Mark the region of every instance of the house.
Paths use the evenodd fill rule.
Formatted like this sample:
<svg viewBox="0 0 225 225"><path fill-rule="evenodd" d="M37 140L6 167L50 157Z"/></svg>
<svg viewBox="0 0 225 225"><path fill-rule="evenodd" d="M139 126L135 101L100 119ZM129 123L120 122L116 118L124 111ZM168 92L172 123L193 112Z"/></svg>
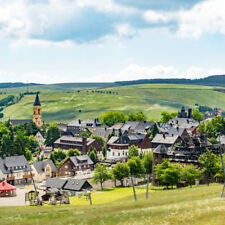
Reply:
<svg viewBox="0 0 225 225"><path fill-rule="evenodd" d="M98 118L94 119L90 119L85 121L79 120L75 120L70 122L67 126L67 131L72 131L86 129L94 130L95 128L103 126L103 125L99 120Z"/></svg>
<svg viewBox="0 0 225 225"><path fill-rule="evenodd" d="M38 182L43 182L41 181L48 179L46 178L51 178L56 176L57 172L57 168L56 167L52 161L53 160L49 160L47 161L40 161L34 162L31 166L33 170L34 178L34 180Z"/></svg>
<svg viewBox="0 0 225 225"><path fill-rule="evenodd" d="M175 135L171 134L173 135L161 134L155 134L157 135L153 138L152 143L152 147L155 148L159 146L160 145L166 145L164 146L168 147L175 145L177 143L179 143L183 141L179 135Z"/></svg>
<svg viewBox="0 0 225 225"><path fill-rule="evenodd" d="M70 195L74 195L78 192L90 191L94 189L93 188L90 183L86 180L78 179L68 179L52 178L48 178L45 185L47 189L52 189L65 190L70 192Z"/></svg>
<svg viewBox="0 0 225 225"><path fill-rule="evenodd" d="M109 135L113 134L114 130L110 128L96 128L94 132L92 133L92 137L97 136L101 137L105 140L108 140L106 139L110 136Z"/></svg>
<svg viewBox="0 0 225 225"><path fill-rule="evenodd" d="M38 131L36 135L35 136L35 137L38 142L41 149L45 148L45 140L41 133L41 132Z"/></svg>
<svg viewBox="0 0 225 225"><path fill-rule="evenodd" d="M31 123L33 121L30 119L17 119L19 120L15 119L10 119L10 122L13 127L19 125L23 125L27 123Z"/></svg>
<svg viewBox="0 0 225 225"><path fill-rule="evenodd" d="M62 136L54 142L54 148L56 149L61 148L62 150L77 149L83 154L87 154L88 151L90 147L96 148L95 149L99 152L101 152L102 151L103 143L102 143L98 140L93 139L89 138L74 137L68 136Z"/></svg>
<svg viewBox="0 0 225 225"><path fill-rule="evenodd" d="M83 155L79 156L74 156L70 157L64 162L59 166L58 171L58 175L61 176L74 176L79 173L85 171L89 170L87 171L93 170L94 166L94 164L92 160L90 159L88 155Z"/></svg>
<svg viewBox="0 0 225 225"><path fill-rule="evenodd" d="M2 158L0 156L0 180L4 180L13 185L26 184L28 184L32 182L32 175L31 173L32 169L25 157L22 155L20 156L14 156Z"/></svg>
<svg viewBox="0 0 225 225"><path fill-rule="evenodd" d="M186 128L180 128L178 125L176 128L171 125L173 124L169 124L157 123L158 131L159 129L159 134L165 134L170 136L174 135L178 135L179 136L184 140L185 138L189 137L189 133L188 133Z"/></svg>
<svg viewBox="0 0 225 225"><path fill-rule="evenodd" d="M118 137L113 136L110 139L107 143L107 158L108 160L119 161L126 161L128 154L128 150L131 145L134 145L138 147L140 154L144 154L150 151L152 146L151 141L147 135L146 134L134 133L129 133L126 131L125 133Z"/></svg>
<svg viewBox="0 0 225 225"><path fill-rule="evenodd" d="M197 137L193 137L191 141L192 141L193 145L189 146L189 144L185 142L181 143L181 145L177 146L172 146L168 147L162 144L163 145L158 145L153 151L153 184L157 184L157 182L154 169L156 165L162 163L164 159L168 159L171 163L178 164L182 166L192 164L198 166L200 166L198 160L199 156L207 151L206 150L206 149L210 149L213 153L219 155L221 146L219 145L213 145L208 142L206 142ZM224 153L224 149L223 147L223 151Z"/></svg>

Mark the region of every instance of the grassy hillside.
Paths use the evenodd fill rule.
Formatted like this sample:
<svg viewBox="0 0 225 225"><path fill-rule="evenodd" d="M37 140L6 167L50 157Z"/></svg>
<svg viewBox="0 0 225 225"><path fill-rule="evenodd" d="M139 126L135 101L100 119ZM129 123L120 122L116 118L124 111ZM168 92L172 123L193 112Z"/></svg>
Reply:
<svg viewBox="0 0 225 225"><path fill-rule="evenodd" d="M122 225L134 224L139 225L154 224L159 224L178 225L183 224L187 225L192 224L196 224L200 225L207 224L224 224L225 218L225 199L219 198L222 185L218 185L203 186L190 188L190 187L181 189L161 191L151 191L148 202L145 199L144 189L138 192L138 203L133 200L131 188L125 189L120 191L111 189L98 193L99 197L93 197L93 206L88 205L88 201L82 199L78 199L70 205L34 207L29 206L21 207L0 207L0 224L9 225L18 225L41 224L56 225L81 224L85 225L88 224L95 225L99 224ZM108 199L112 200L114 195L116 196L115 201L107 201ZM95 202L100 198L103 204ZM81 206L83 201L86 201L86 205ZM100 195L105 196L105 198L101 198ZM125 195L125 190L129 193Z"/></svg>
<svg viewBox="0 0 225 225"><path fill-rule="evenodd" d="M142 111L150 118L159 119L161 111L176 111L182 107L180 106L192 107L197 103L200 105L204 105L212 107L217 107L225 110L225 93L218 92L213 90L213 87L203 86L164 84L145 84L143 85L124 86L112 87L114 88L98 89L98 90L118 92L118 95L106 94L99 94L84 90L79 93L76 90L72 91L58 91L41 89L40 99L42 104L43 114L43 119L47 121L54 121L54 120L66 122L76 118L84 119L96 117L103 112L109 110L122 111L126 113ZM15 118L20 119L32 117L32 107L34 100L34 96L26 96L18 103L7 108L3 111L5 115L5 119L10 118Z"/></svg>
<svg viewBox="0 0 225 225"><path fill-rule="evenodd" d="M35 92L39 91L43 92L64 92L71 91L88 89L105 88L118 86L118 84L114 83L60 83L56 84L51 84L37 85L29 86L29 91L31 92ZM0 87L0 92L13 93L23 93L27 91L27 86L22 86L24 87L19 87L7 88L1 89Z"/></svg>

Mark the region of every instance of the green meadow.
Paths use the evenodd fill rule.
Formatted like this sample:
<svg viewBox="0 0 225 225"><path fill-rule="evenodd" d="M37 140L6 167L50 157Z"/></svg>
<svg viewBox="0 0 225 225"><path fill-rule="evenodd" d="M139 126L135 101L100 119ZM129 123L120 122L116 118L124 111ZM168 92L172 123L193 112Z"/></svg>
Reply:
<svg viewBox="0 0 225 225"><path fill-rule="evenodd" d="M134 200L131 188L106 189L92 194L93 205L90 207L88 200L72 196L70 205L42 206L0 207L0 224L9 225L31 225L35 224L62 225L75 225L79 224L86 225L97 225L101 224L108 225L128 225L132 224L141 225L154 225L158 224L177 225L183 224L187 225L191 224L206 225L204 224L212 225L216 224L220 225L224 224L225 218L225 198L220 198L220 193L222 189L222 184L212 184L209 186L190 187L171 190L151 190L149 194L149 201L145 200L145 188L137 188L138 200L136 203Z"/></svg>
<svg viewBox="0 0 225 225"><path fill-rule="evenodd" d="M189 107L193 107L197 104L212 107L217 107L225 110L225 93L218 92L213 90L213 87L204 86L165 84L150 84L126 86L121 86L106 88L96 87L99 89L87 87L83 89L78 93L76 89L72 89L65 85L61 87L59 84L60 89L54 89L52 85L49 90L49 85L39 87L35 85L35 91L40 90L40 98L42 105L43 115L43 119L50 122L53 121L67 122L74 119L84 119L97 117L102 113L106 111L121 111L127 113L142 111L151 119L158 120L162 111L167 111L171 112L179 110L182 106ZM35 96L31 95L30 96L26 96L17 104L7 107L3 112L5 116L5 120L9 118L14 119L19 119L32 118L32 109ZM92 90L105 91L111 91L118 92L118 95L92 93ZM18 93L24 89L13 89L13 93ZM10 93L8 88L6 93Z"/></svg>

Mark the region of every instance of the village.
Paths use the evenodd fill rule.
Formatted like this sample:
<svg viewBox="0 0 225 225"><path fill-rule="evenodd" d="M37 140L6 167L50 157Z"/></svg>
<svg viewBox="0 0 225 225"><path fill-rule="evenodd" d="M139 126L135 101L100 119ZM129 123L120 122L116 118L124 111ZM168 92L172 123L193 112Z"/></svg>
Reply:
<svg viewBox="0 0 225 225"><path fill-rule="evenodd" d="M143 185L150 182L152 186L171 186L184 187L190 185L197 185L212 182L223 182L223 171L222 167L209 174L205 174L200 171L205 165L199 160L205 155L217 157L217 165L221 158L223 164L223 157L225 141L225 123L223 117L217 116L205 119L201 113L197 110L183 108L176 114L165 113L161 122L146 121L142 113L132 114L129 121L107 121L107 114L105 119L74 120L67 124L57 123L46 125L42 118L42 111L41 102L37 92L33 108L33 120L10 120L3 125L0 130L1 143L0 172L0 206L13 206L29 204L70 204L70 196L86 196L92 205L91 193L97 190L116 186L116 180L124 187ZM166 174L167 180L160 179L160 165L163 165L176 170L175 175ZM23 143L17 144L21 141L18 137L23 133L19 132L23 129L29 134L26 141L31 144L22 150ZM188 175L175 178L184 168L192 174L191 179ZM15 144L10 143L10 138L7 139L8 129L12 131ZM220 121L222 127L214 127L214 133L208 128L217 122L214 121ZM134 190L134 196L136 201L136 194Z"/></svg>

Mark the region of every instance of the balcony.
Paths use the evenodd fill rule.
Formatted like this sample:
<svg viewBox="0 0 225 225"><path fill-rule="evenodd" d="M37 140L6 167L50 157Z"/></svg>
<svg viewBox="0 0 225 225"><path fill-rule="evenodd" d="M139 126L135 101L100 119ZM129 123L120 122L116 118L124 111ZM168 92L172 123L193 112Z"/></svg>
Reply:
<svg viewBox="0 0 225 225"><path fill-rule="evenodd" d="M7 176L6 181L10 181L15 180L15 176L10 176L12 177L8 177Z"/></svg>
<svg viewBox="0 0 225 225"><path fill-rule="evenodd" d="M34 174L30 175L32 174L26 174L28 175L23 175L23 178L25 179L32 178L30 177L34 176Z"/></svg>

